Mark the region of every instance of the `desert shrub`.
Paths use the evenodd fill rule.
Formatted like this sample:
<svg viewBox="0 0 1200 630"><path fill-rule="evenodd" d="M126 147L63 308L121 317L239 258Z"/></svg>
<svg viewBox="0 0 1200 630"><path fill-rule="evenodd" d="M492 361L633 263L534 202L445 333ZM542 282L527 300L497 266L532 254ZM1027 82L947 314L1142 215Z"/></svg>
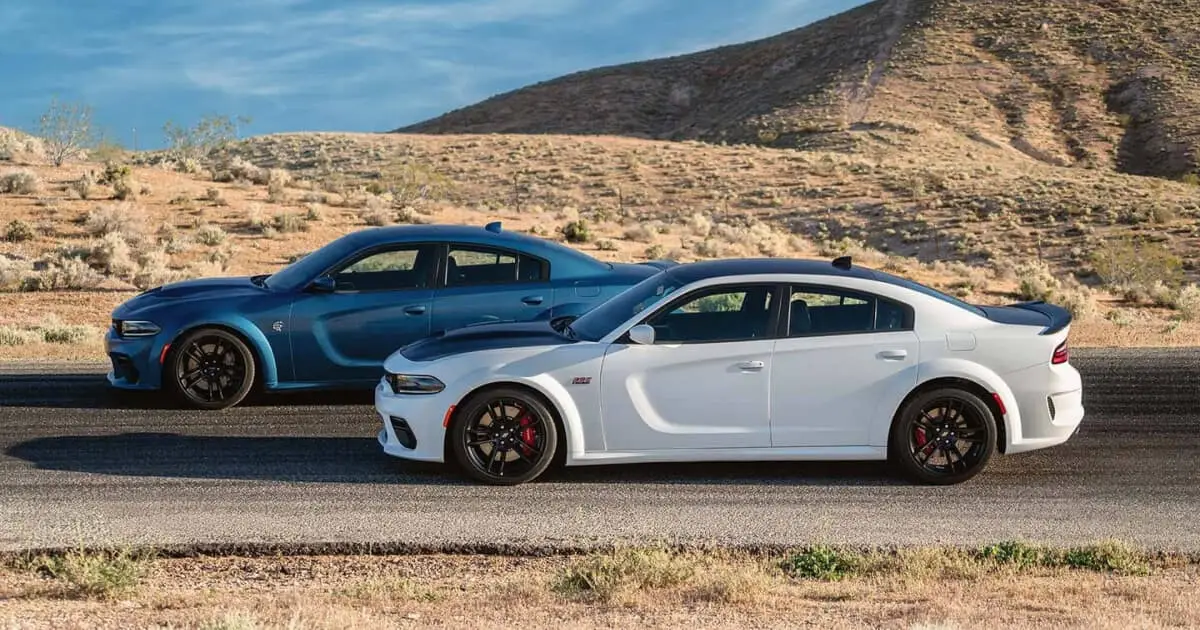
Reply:
<svg viewBox="0 0 1200 630"><path fill-rule="evenodd" d="M563 226L561 232L569 243L582 243L590 241L592 237L589 227L585 219L570 222Z"/></svg>
<svg viewBox="0 0 1200 630"><path fill-rule="evenodd" d="M94 267L98 267L104 274L123 279L131 278L138 268L132 257L131 248L125 239L118 233L109 233L92 243L87 261Z"/></svg>
<svg viewBox="0 0 1200 630"><path fill-rule="evenodd" d="M101 237L111 233L119 234L129 240L136 240L141 238L145 231L144 213L141 209L131 203L120 203L96 207L89 211L84 220L84 229L93 236Z"/></svg>
<svg viewBox="0 0 1200 630"><path fill-rule="evenodd" d="M41 182L39 177L34 172L27 170L9 171L0 177L0 192L5 193L14 194L29 195L37 193L41 187Z"/></svg>
<svg viewBox="0 0 1200 630"><path fill-rule="evenodd" d="M22 291L85 290L98 287L104 278L82 258L59 253L51 255L42 261L44 268L39 271L33 271L25 275L20 286Z"/></svg>
<svg viewBox="0 0 1200 630"><path fill-rule="evenodd" d="M71 181L68 187L68 191L74 196L83 200L91 199L97 182L91 172L85 172L79 179Z"/></svg>
<svg viewBox="0 0 1200 630"><path fill-rule="evenodd" d="M68 160L86 155L86 149L95 145L96 139L91 119L92 110L89 106L79 103L61 103L56 99L52 99L50 106L39 120L39 132L45 152L54 166L60 166Z"/></svg>
<svg viewBox="0 0 1200 630"><path fill-rule="evenodd" d="M215 247L225 242L227 238L227 234L221 227L214 224L206 224L201 226L196 230L195 239L197 242L210 247Z"/></svg>
<svg viewBox="0 0 1200 630"><path fill-rule="evenodd" d="M1150 292L1157 282L1169 286L1177 285L1181 277L1182 261L1162 243L1125 238L1106 242L1092 253L1092 265L1107 287L1125 294L1128 299L1139 300L1151 299Z"/></svg>
<svg viewBox="0 0 1200 630"><path fill-rule="evenodd" d="M307 231L310 227L301 215L294 213L279 213L274 216L272 223L273 228L281 233L294 233Z"/></svg>
<svg viewBox="0 0 1200 630"><path fill-rule="evenodd" d="M32 226L27 222L19 219L15 219L6 226L4 232L4 240L16 243L28 241L34 239L36 235Z"/></svg>

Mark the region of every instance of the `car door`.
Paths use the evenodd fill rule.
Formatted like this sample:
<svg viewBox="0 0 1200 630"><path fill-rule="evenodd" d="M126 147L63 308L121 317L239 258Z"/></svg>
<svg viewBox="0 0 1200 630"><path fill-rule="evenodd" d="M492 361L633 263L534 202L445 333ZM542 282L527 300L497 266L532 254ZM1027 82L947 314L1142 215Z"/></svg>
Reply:
<svg viewBox="0 0 1200 630"><path fill-rule="evenodd" d="M323 274L333 281L330 291L308 290L294 302L291 328L296 380L300 382L356 382L376 380L380 377L383 361L398 348L429 334L437 264L438 246L434 244L396 244L363 252Z"/></svg>
<svg viewBox="0 0 1200 630"><path fill-rule="evenodd" d="M913 313L911 307L880 296L833 286L813 285L791 285L784 302L786 335L775 342L771 391L771 427L773 447L869 446L872 427L891 417L900 401L916 385L919 342L913 328Z"/></svg>
<svg viewBox="0 0 1200 630"><path fill-rule="evenodd" d="M431 325L433 331L448 330L481 323L528 321L548 312L553 303L553 289L551 285L549 263L533 256L502 248L481 245L451 243L446 247L444 285L437 291L433 306Z"/></svg>
<svg viewBox="0 0 1200 630"><path fill-rule="evenodd" d="M652 346L620 341L611 345L603 362L600 387L606 448L612 452L765 447L770 446L769 403L770 386L773 369L772 357L777 288L770 285L740 285L703 289L683 295L647 317L644 321L657 331Z"/></svg>

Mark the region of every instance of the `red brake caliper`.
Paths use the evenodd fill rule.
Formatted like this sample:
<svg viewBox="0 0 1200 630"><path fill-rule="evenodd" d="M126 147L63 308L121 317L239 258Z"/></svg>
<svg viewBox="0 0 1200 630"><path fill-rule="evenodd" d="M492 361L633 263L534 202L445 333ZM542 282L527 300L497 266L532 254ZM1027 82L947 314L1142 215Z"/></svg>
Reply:
<svg viewBox="0 0 1200 630"><path fill-rule="evenodd" d="M533 448L536 444L536 432L532 425L533 421L530 417L529 413L524 413L518 422L521 427L520 438L525 446L523 450L527 456L533 452Z"/></svg>
<svg viewBox="0 0 1200 630"><path fill-rule="evenodd" d="M915 435L917 446L923 448L927 441L927 437L924 428L918 426L915 430Z"/></svg>

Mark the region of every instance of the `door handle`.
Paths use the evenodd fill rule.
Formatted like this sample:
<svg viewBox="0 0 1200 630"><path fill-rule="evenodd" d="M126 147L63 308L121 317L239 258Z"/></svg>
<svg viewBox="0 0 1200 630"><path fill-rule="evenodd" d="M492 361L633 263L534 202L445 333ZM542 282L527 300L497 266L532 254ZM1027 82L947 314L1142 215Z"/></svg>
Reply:
<svg viewBox="0 0 1200 630"><path fill-rule="evenodd" d="M878 358L885 360L901 360L907 357L907 351L902 349L898 350L885 350L878 353Z"/></svg>
<svg viewBox="0 0 1200 630"><path fill-rule="evenodd" d="M410 315L418 315L422 314L426 312L426 306L422 305L412 305L414 306L409 306L404 309L404 312Z"/></svg>
<svg viewBox="0 0 1200 630"><path fill-rule="evenodd" d="M738 363L737 367L742 370L752 370L754 371L761 370L765 367L765 363L762 361L744 361Z"/></svg>
<svg viewBox="0 0 1200 630"><path fill-rule="evenodd" d="M521 299L523 303L530 305L538 305L542 303L544 298L541 296L527 296Z"/></svg>

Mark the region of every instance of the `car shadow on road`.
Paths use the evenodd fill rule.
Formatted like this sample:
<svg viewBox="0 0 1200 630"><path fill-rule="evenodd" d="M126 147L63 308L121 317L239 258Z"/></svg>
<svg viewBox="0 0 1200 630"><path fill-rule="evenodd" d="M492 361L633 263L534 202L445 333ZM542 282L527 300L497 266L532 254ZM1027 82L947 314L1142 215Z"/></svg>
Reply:
<svg viewBox="0 0 1200 630"><path fill-rule="evenodd" d="M126 433L100 436L63 436L36 438L17 443L6 450L4 454L44 470L122 476L255 481L408 485L478 485L450 466L398 460L381 453L376 439L355 437L231 436L184 435L175 433ZM753 463L639 464L551 468L534 484L741 485L769 486L774 485L893 485L899 483L878 463L757 462Z"/></svg>
<svg viewBox="0 0 1200 630"><path fill-rule="evenodd" d="M154 409L183 410L187 408L166 393L154 391L128 391L115 389L109 386L104 376L94 373L56 373L52 374L0 374L0 407L150 410ZM348 406L373 404L373 389L355 389L299 392L253 393L237 406L242 408L288 406Z"/></svg>

